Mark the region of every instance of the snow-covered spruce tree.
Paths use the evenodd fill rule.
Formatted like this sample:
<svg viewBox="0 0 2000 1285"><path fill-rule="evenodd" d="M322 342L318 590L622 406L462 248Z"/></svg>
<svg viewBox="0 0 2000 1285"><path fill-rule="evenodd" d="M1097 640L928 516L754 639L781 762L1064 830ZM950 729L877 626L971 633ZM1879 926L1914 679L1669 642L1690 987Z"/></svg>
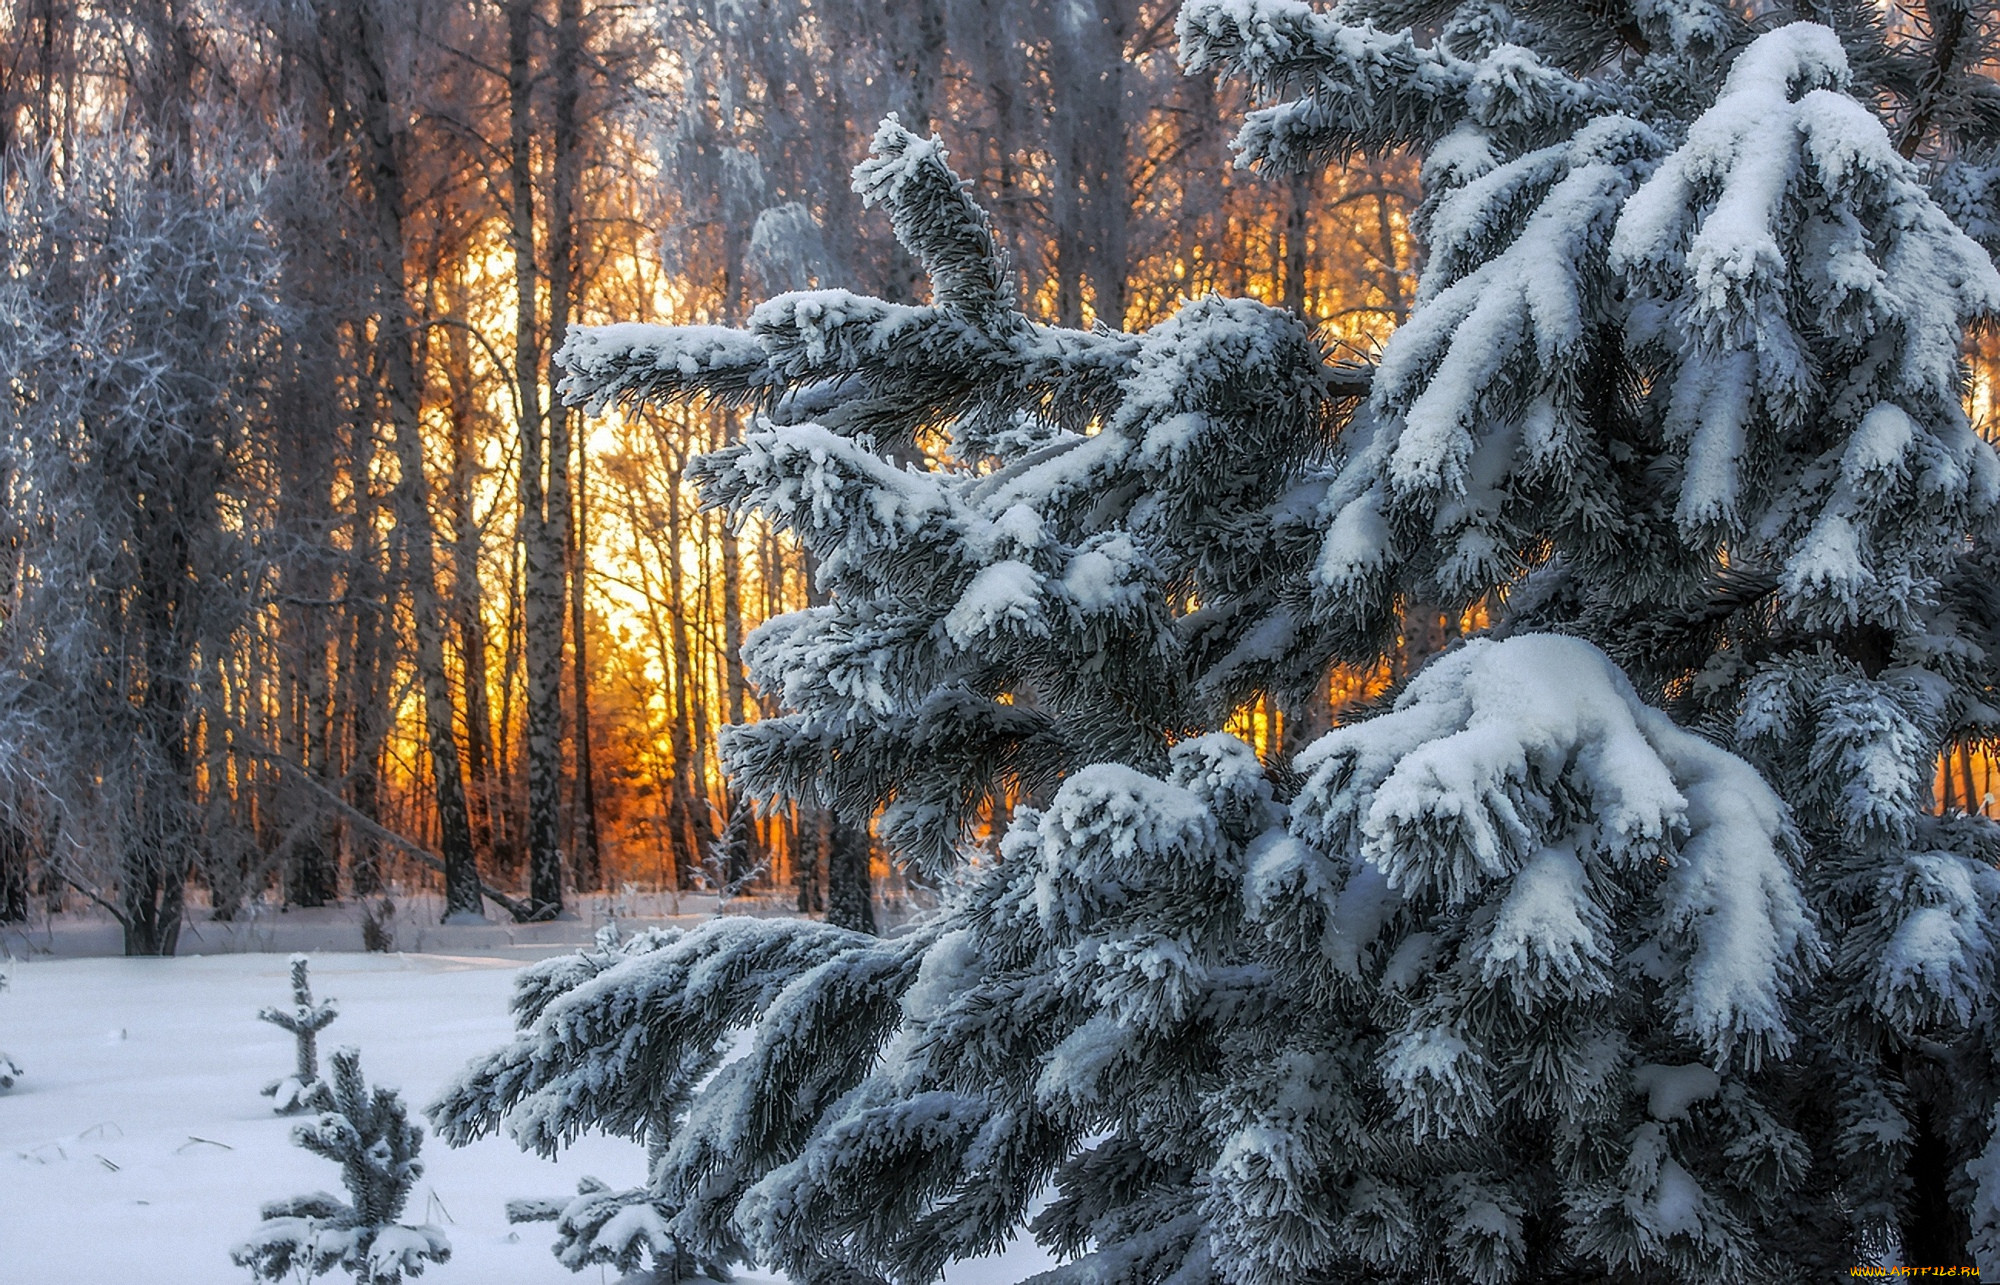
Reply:
<svg viewBox="0 0 2000 1285"><path fill-rule="evenodd" d="M930 142L887 123L855 179L930 273L932 303L905 307L826 290L770 300L743 330L609 326L569 339L570 394L596 402L701 396L757 409L758 428L696 469L712 502L784 525L812 551L829 603L766 625L748 648L755 679L792 712L740 731L727 753L746 790L871 812L908 859L952 866L968 821L997 796L1025 798L996 857L971 860L944 915L891 942L801 923L715 923L640 957L545 975L511 1045L474 1065L432 1110L453 1143L501 1128L544 1152L588 1128L644 1139L655 1155L646 1195L679 1243L707 1259L759 1259L805 1282L918 1282L1030 1225L1065 1260L1045 1283L1815 1280L1893 1244L1905 1263L2000 1267L1995 980L2000 844L1985 819L1933 813L1930 779L1942 743L1991 731L1999 465L1961 404L1963 328L1996 308L1991 93L1970 71L1993 35L1985 12L1937 3L1909 38L1866 3L1735 8L1689 0L1599 4L1194 0L1181 13L1182 56L1265 97L1238 140L1247 162L1284 169L1397 146L1425 155L1421 301L1371 371L1330 364L1299 320L1245 300L1198 299L1146 334L1050 329L1021 314L983 218ZM1434 661L1384 708L1274 765L1215 729L1249 695L1304 689L1333 661L1378 658L1407 600L1487 609L1488 634ZM748 1027L748 1054L721 1062L731 1028Z"/></svg>
<svg viewBox="0 0 2000 1285"><path fill-rule="evenodd" d="M309 1104L314 1099L309 1090L318 1080L317 1036L338 1014L337 1002L331 1000L314 1001L308 976L309 960L304 954L295 954L289 958L294 1005L289 1009L267 1006L259 1011L258 1017L293 1034L296 1040L296 1066L293 1074L267 1083L260 1092L273 1100L273 1110L284 1115L311 1109Z"/></svg>
<svg viewBox="0 0 2000 1285"><path fill-rule="evenodd" d="M413 1186L424 1170L418 1156L424 1131L409 1122L399 1093L379 1086L370 1091L363 1079L358 1049L343 1047L332 1054L330 1079L314 1081L304 1098L307 1108L321 1112L316 1122L294 1126L295 1144L338 1164L350 1198L344 1202L325 1192L267 1203L261 1210L263 1222L251 1237L232 1251L232 1260L262 1281L282 1282L297 1274L307 1281L340 1267L362 1285L399 1285L405 1276L420 1277L427 1264L449 1261L451 1249L444 1231L430 1224L410 1225L398 1221Z"/></svg>

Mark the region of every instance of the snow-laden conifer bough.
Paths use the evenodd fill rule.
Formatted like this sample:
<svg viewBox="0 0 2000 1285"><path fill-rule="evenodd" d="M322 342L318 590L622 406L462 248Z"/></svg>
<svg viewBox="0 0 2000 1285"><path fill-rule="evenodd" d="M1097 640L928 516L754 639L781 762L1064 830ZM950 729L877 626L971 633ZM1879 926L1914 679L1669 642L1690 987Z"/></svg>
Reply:
<svg viewBox="0 0 2000 1285"><path fill-rule="evenodd" d="M544 1153L591 1129L647 1144L647 1182L617 1198L677 1262L762 1262L807 1285L924 1281L1026 1229L1064 1260L1040 1285L1298 1285L1315 1282L1822 1281L1879 1255L2000 1275L2000 1041L1995 1002L2000 840L1991 821L1931 805L1939 747L1994 736L2000 463L1962 407L1964 328L2000 306L2000 168L2000 98L1975 72L1997 25L1982 9L1895 39L1863 0L1742 10L1701 0L1479 2L1191 0L1178 19L1187 69L1235 77L1261 99L1236 144L1246 164L1309 169L1373 147L1424 156L1419 301L1371 369L1333 362L1300 319L1249 300L1196 299L1147 333L1057 330L1022 314L1009 266L939 143L885 122L855 180L931 274L931 303L901 306L829 289L770 299L743 328L608 326L571 335L567 395L591 405L702 398L755 410L755 428L692 468L710 504L787 528L812 552L829 603L766 624L746 648L756 681L789 712L731 733L727 762L749 794L831 804L959 886L943 914L891 941L806 922L728 920L528 969L513 1043L471 1066L430 1110L454 1144L499 1130ZM1400 612L1480 607L1491 624L1362 716L1271 764L1219 729L1246 698L1297 699L1335 662L1370 665L1395 646ZM996 856L966 848L968 824L995 801L1021 800Z"/></svg>

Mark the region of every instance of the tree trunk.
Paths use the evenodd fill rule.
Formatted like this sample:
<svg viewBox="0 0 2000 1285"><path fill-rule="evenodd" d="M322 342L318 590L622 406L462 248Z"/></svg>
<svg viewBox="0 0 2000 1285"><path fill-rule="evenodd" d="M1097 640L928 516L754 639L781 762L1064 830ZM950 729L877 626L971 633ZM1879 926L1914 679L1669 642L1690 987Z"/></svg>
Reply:
<svg viewBox="0 0 2000 1285"><path fill-rule="evenodd" d="M679 553L686 535L681 470L686 463L683 455L668 453L676 468L667 488L667 522L670 544L664 559L668 580L673 670L672 750L674 755L674 805L677 818L674 835L677 887L683 892L691 888L693 873L710 848L713 838L706 798L705 766L693 709L693 687L696 681L689 626L690 607Z"/></svg>
<svg viewBox="0 0 2000 1285"><path fill-rule="evenodd" d="M321 788L332 789L335 781L335 752L332 744L331 685L327 670L327 622L322 611L313 611L304 666L304 683L306 756L304 768ZM314 799L303 801L309 818L305 823L314 876L323 885L326 898L335 900L339 896L338 826L321 801Z"/></svg>
<svg viewBox="0 0 2000 1285"><path fill-rule="evenodd" d="M584 458L580 450L577 463L577 490L572 537L569 544L573 573L571 599L574 715L573 719L575 798L572 811L577 875L580 886L596 889L605 886L598 827L590 703L589 651L586 614L584 552L587 547L587 507L583 490Z"/></svg>
<svg viewBox="0 0 2000 1285"><path fill-rule="evenodd" d="M1379 160L1370 167L1370 180L1375 188L1375 218L1378 256L1384 266L1380 285L1389 319L1395 328L1400 328L1406 319L1409 305L1401 259L1405 251L1397 232L1388 195L1389 165Z"/></svg>
<svg viewBox="0 0 2000 1285"><path fill-rule="evenodd" d="M831 840L829 815L822 809L801 807L799 811L798 842L793 864L793 877L796 894L796 908L801 913L820 913L826 909L824 874L827 853Z"/></svg>
<svg viewBox="0 0 2000 1285"><path fill-rule="evenodd" d="M1087 85L1096 88L1097 107L1092 114L1090 172L1093 194L1090 227L1093 299L1096 321L1117 330L1124 327L1128 306L1129 226L1134 205L1127 147L1127 82L1131 69L1124 50L1131 26L1130 0L1104 0L1100 19L1089 27L1087 45L1091 56L1086 68Z"/></svg>
<svg viewBox="0 0 2000 1285"><path fill-rule="evenodd" d="M552 917L562 909L561 853L559 845L561 722L560 686L565 606L563 533L567 526L567 431L554 428L561 412L544 420L540 397L541 347L537 308L538 280L534 236L531 34L535 8L532 0L512 0L508 8L508 45L510 225L516 284L515 369L521 433L520 486L522 537L526 565L523 598L527 691L525 733L527 768L528 900L539 916ZM558 490L564 514L557 524Z"/></svg>
<svg viewBox="0 0 2000 1285"><path fill-rule="evenodd" d="M578 450L574 493L570 481L572 412L559 401L551 407L549 524L566 543L570 565L569 587L572 657L574 800L572 812L575 877L580 887L598 888L602 883L591 745L589 670L586 622L586 579L582 558L586 533L582 450ZM551 147L550 290L552 353L566 337L581 285L578 272L577 201L582 157L578 113L581 86L582 32L581 0L559 0L555 33L553 113ZM555 388L561 372L551 361L550 386Z"/></svg>
<svg viewBox="0 0 2000 1285"><path fill-rule="evenodd" d="M452 603L454 624L460 651L466 728L466 765L469 788L469 808L476 852L490 856L493 848L493 755L484 602L479 564L481 533L474 504L474 484L479 467L475 437L476 398L473 384L469 335L462 325L447 326L449 413L452 455L449 489L452 529ZM450 300L453 319L462 321L468 313L468 294L461 264L453 279Z"/></svg>
<svg viewBox="0 0 2000 1285"><path fill-rule="evenodd" d="M440 853L445 869L445 920L483 918L483 908L454 724L452 696L444 658L445 620L437 588L428 490L422 470L422 448L414 422L397 428L399 468L404 474L397 488L397 532L405 548L410 579L417 666L424 699L426 743L431 759Z"/></svg>
<svg viewBox="0 0 2000 1285"><path fill-rule="evenodd" d="M0 923L26 922L30 887L30 866L32 854L21 793L0 794ZM21 527L15 515L0 513L0 628L18 609ZM11 477L0 475L0 494L11 493Z"/></svg>
<svg viewBox="0 0 2000 1285"><path fill-rule="evenodd" d="M318 783L325 777L324 704L326 697L324 621L318 606L300 605L281 653L282 743L286 760L296 765ZM285 845L285 897L290 905L319 906L338 896L338 870L328 829L321 819L318 802L296 786L280 784L279 791L287 815L279 819L279 842ZM298 596L304 604L325 601L330 590L318 581L317 561L308 554L297 569ZM231 903L256 893L256 889L234 888ZM217 918L227 917L220 903L214 908Z"/></svg>
<svg viewBox="0 0 2000 1285"><path fill-rule="evenodd" d="M508 549L507 591L503 596L506 608L502 631L502 663L499 690L496 761L499 802L495 812L496 823L495 860L509 879L520 880L524 866L525 799L517 784L519 763L515 756L517 717L524 660L523 597L524 559L518 539Z"/></svg>
<svg viewBox="0 0 2000 1285"><path fill-rule="evenodd" d="M434 532L421 433L421 383L417 363L417 335L407 295L404 223L407 204L403 166L404 126L390 96L384 37L374 3L357 3L348 8L347 52L356 80L354 109L362 134L359 160L373 207L380 273L379 339L399 477L392 501L398 541L410 589L417 671L423 697L427 747L431 758L440 852L445 869L445 919L481 917L482 902L465 798L444 649L446 619L438 590Z"/></svg>
<svg viewBox="0 0 2000 1285"><path fill-rule="evenodd" d="M1307 316L1307 248L1311 190L1311 176L1301 173L1290 175L1283 248L1282 301L1285 309L1311 323L1317 319Z"/></svg>
<svg viewBox="0 0 2000 1285"><path fill-rule="evenodd" d="M135 532L139 565L133 619L143 634L139 645L143 676L134 694L138 728L134 813L124 838L119 897L126 955L172 955L183 918L186 882L196 867L199 797L193 741L200 604L194 580L191 542L211 515L216 479L201 449L216 439L210 424L185 424L194 449L163 454L152 451L108 465L134 470ZM145 34L146 56L135 68L136 102L147 133L154 176L169 185L185 188L193 135L195 36L184 13L165 0L151 0L130 10ZM173 318L176 325L200 327L199 315ZM196 394L189 404L203 406L206 399Z"/></svg>
<svg viewBox="0 0 2000 1285"><path fill-rule="evenodd" d="M185 884L193 868L195 800L187 735L189 657L183 644L184 598L189 570L187 534L175 520L158 511L158 492L145 502L153 519L142 524L138 618L146 632L144 691L139 713L142 735L134 822L125 836L119 893L125 955L172 955L176 948L184 906Z"/></svg>
<svg viewBox="0 0 2000 1285"><path fill-rule="evenodd" d="M741 553L738 539L726 523L721 528L724 645L722 661L727 716L730 726L741 726L747 719L747 681L740 658L743 635L741 589ZM725 825L721 847L723 879L732 891L750 878L752 872L750 802L740 796L731 780L725 791Z"/></svg>
<svg viewBox="0 0 2000 1285"><path fill-rule="evenodd" d="M372 423L365 415L357 415L352 431L356 439L351 450L355 478L355 533L346 580L346 596L354 605L351 629L342 640L350 650L351 663L343 667L351 757L347 769L349 801L364 825L347 827L350 888L357 897L373 896L383 888L380 844L372 826L380 826L380 757L383 732L387 725L388 634L382 618L386 587L379 535L379 504L367 479L372 476L376 451Z"/></svg>
<svg viewBox="0 0 2000 1285"><path fill-rule="evenodd" d="M818 830L825 862L824 905L828 923L870 933L877 931L872 902L873 887L869 835L866 826L844 821L832 808L821 809ZM825 605L829 598L818 588L816 567L811 552L802 552L806 596L809 607ZM801 888L802 902L807 892ZM812 864L818 866L817 853Z"/></svg>
<svg viewBox="0 0 2000 1285"><path fill-rule="evenodd" d="M29 873L30 849L26 833L12 820L0 820L0 923L18 923L27 921L30 884Z"/></svg>
<svg viewBox="0 0 2000 1285"><path fill-rule="evenodd" d="M873 909L869 835L866 828L849 823L835 816L830 820L827 859L826 919L830 924L872 934L878 931Z"/></svg>

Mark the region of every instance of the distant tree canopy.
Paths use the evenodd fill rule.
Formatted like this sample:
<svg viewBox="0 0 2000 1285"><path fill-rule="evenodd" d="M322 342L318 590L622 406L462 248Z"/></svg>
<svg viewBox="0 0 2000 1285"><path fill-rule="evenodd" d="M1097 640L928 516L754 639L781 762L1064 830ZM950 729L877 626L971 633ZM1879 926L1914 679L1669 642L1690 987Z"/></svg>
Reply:
<svg viewBox="0 0 2000 1285"><path fill-rule="evenodd" d="M741 650L759 622L814 601L806 553L773 526L703 511L682 469L745 431L746 411L716 402L587 426L552 393L559 337L576 320L743 321L762 295L839 281L910 303L929 289L918 264L847 179L883 114L945 134L991 206L1014 289L1031 315L1070 325L1145 326L1208 290L1265 297L1365 350L1406 315L1413 293L1413 163L1389 153L1273 184L1229 168L1233 91L1177 72L1172 4L897 1L882 3L333 2L0 0L0 131L8 316L0 648L0 921L91 903L120 918L133 952L172 951L186 905L226 918L264 894L306 907L395 885L441 887L450 913L549 914L574 891L637 883L779 896L863 928L888 858L862 824L793 805L765 817L724 778L716 732L776 712L775 696L748 683Z"/></svg>

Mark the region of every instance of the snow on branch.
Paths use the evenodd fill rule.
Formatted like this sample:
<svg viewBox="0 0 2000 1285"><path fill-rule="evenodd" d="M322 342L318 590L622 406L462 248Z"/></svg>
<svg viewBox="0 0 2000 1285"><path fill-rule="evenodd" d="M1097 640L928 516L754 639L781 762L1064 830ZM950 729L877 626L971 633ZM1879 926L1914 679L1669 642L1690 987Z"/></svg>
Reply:
<svg viewBox="0 0 2000 1285"><path fill-rule="evenodd" d="M517 984L517 1034L512 1045L471 1065L429 1110L442 1136L460 1143L504 1128L522 1147L545 1153L593 1130L647 1143L653 1154L647 1186L620 1192L588 1180L574 1200L518 1202L515 1221L557 1221L557 1254L576 1270L598 1261L629 1270L648 1253L656 1263L696 1262L717 1270L748 1255L737 1222L738 1204L756 1183L797 1156L821 1120L875 1064L878 1050L902 1018L901 1001L936 933L923 929L890 942L812 922L723 918L684 934L655 934L533 966Z"/></svg>
<svg viewBox="0 0 2000 1285"><path fill-rule="evenodd" d="M931 283L934 304L964 316L989 333L1000 333L1020 325L1008 257L995 241L988 215L969 196L963 183L946 165L946 152L936 135L922 140L905 128L893 112L882 122L872 142L869 155L853 171L853 187L867 205L881 204L890 216L898 240L921 260Z"/></svg>
<svg viewBox="0 0 2000 1285"><path fill-rule="evenodd" d="M1292 831L1325 852L1347 855L1348 867L1315 895L1326 913L1326 947L1353 967L1396 916L1463 916L1466 906L1486 906L1450 963L1434 962L1433 976L1501 988L1523 1009L1611 993L1620 974L1637 970L1661 983L1675 1029L1719 1064L1783 1055L1794 1040L1785 1001L1820 955L1817 937L1792 867L1795 838L1781 802L1751 767L1641 703L1619 669L1587 642L1547 635L1525 635L1502 641L1477 640L1427 666L1388 714L1329 732L1299 757L1308 780L1293 808ZM1473 1032L1419 1023L1406 1030L1390 1078L1412 1104L1480 1060ZM1284 870L1274 867L1259 878L1275 887Z"/></svg>
<svg viewBox="0 0 2000 1285"><path fill-rule="evenodd" d="M591 1129L644 1141L667 1122L720 1060L726 1033L749 1022L800 972L876 939L815 922L724 917L598 974L544 1005L510 1044L470 1065L427 1110L441 1137L457 1146L504 1127L524 1149L551 1156L562 1144Z"/></svg>
<svg viewBox="0 0 2000 1285"><path fill-rule="evenodd" d="M674 1176L676 1189L695 1190L707 1174L745 1159L797 1154L818 1119L864 1073L866 1063L901 1018L900 999L916 978L917 967L936 935L925 930L860 950L843 953L797 975L756 1018L745 1055L724 1068L662 1160L659 1173Z"/></svg>
<svg viewBox="0 0 2000 1285"><path fill-rule="evenodd" d="M1793 533L1784 573L1792 597L1829 599L1846 619L1865 614L1873 580L1903 575L1873 531L1884 486L1867 483L1911 470L1928 479L1927 496L1900 495L1894 505L1991 505L2000 477L1991 449L1970 432L1958 402L1961 341L1967 322L2000 309L2000 277L1988 256L1932 199L1872 111L1849 94L1848 56L1832 30L1799 22L1762 36L1737 58L1715 103L1690 125L1686 138L1626 205L1610 247L1613 267L1660 296L1685 329L1686 364L1673 382L1666 423L1687 454L1676 518L1687 529L1746 520L1760 420L1792 432L1812 426L1826 402L1818 345L1835 342L1857 354L1845 396L1860 402L1854 460L1812 508L1820 510L1809 529ZM1869 351L1886 332L1897 337L1887 350Z"/></svg>
<svg viewBox="0 0 2000 1285"><path fill-rule="evenodd" d="M740 443L695 460L689 476L700 485L705 506L726 508L736 514L762 510L783 528L793 531L816 556L833 564L822 568L823 577L880 575L868 563L921 536L926 548L951 550L969 517L945 478L890 463L864 445L811 423L797 426L764 426L746 435Z"/></svg>
<svg viewBox="0 0 2000 1285"><path fill-rule="evenodd" d="M1495 466L1471 466L1483 412L1497 409L1495 397L1540 393L1526 432L1492 443L1518 452L1523 471L1547 472L1576 455L1583 399L1597 395L1582 386L1590 328L1601 316L1597 302L1606 284L1605 245L1621 204L1647 174L1661 143L1651 129L1627 118L1613 117L1591 124L1572 138L1488 173L1440 201L1430 225L1435 257L1424 277L1420 311L1390 341L1372 391L1378 411L1400 413L1405 424L1390 459L1389 480L1395 492L1465 492L1472 472L1495 477ZM1524 391L1502 375L1511 369L1536 373L1542 386ZM1490 246L1499 227L1512 235L1497 255ZM1509 206L1533 211L1510 229Z"/></svg>
<svg viewBox="0 0 2000 1285"><path fill-rule="evenodd" d="M567 400L598 411L615 402L684 400L705 395L729 404L757 403L789 422L812 417L849 436L868 434L884 444L909 441L920 428L960 427L980 449L979 428L1027 411L1079 429L1116 405L1115 383L1136 347L1132 337L1030 325L1014 307L1011 269L993 237L989 220L948 167L937 140L919 140L890 118L878 133L872 153L854 172L857 192L888 207L898 236L934 278L931 306L893 304L835 289L784 293L758 306L744 331L716 326L662 326L633 323L573 328L557 359L567 372L560 389Z"/></svg>
<svg viewBox="0 0 2000 1285"><path fill-rule="evenodd" d="M1386 344L1366 409L1343 443L1346 460L1323 505L1327 523L1311 578L1316 611L1327 620L1378 609L1394 571L1426 576L1444 601L1466 601L1518 575L1523 530L1547 525L1552 515L1600 530L1611 464L1601 426L1604 351L1619 319L1607 248L1622 204L1648 175L1665 142L1638 120L1613 115L1590 123L1570 137L1505 163L1459 174L1428 208L1431 258L1420 288L1420 306Z"/></svg>
<svg viewBox="0 0 2000 1285"><path fill-rule="evenodd" d="M507 1202L507 1214L509 1223L556 1222L558 1239L554 1248L556 1259L575 1273L594 1263L603 1263L624 1274L635 1273L648 1256L664 1268L671 1268L679 1247L667 1231L660 1213L646 1188L615 1191L600 1180L588 1177L580 1180L576 1197L565 1200L518 1199Z"/></svg>
<svg viewBox="0 0 2000 1285"><path fill-rule="evenodd" d="M1473 66L1444 52L1419 46L1408 30L1390 34L1352 25L1297 0L1193 0L1182 7L1177 22L1182 66L1190 74L1213 71L1242 79L1260 97L1301 96L1294 101L1251 113L1237 140L1243 163L1263 160L1288 168L1367 147L1404 146L1428 142L1448 131L1461 113Z"/></svg>
<svg viewBox="0 0 2000 1285"><path fill-rule="evenodd" d="M761 304L752 313L751 326L778 375L789 385L823 381L858 372L891 373L901 368L900 357L920 350L928 354L930 370L993 357L996 348L991 339L960 316L934 308L890 303L839 289L783 293Z"/></svg>
<svg viewBox="0 0 2000 1285"><path fill-rule="evenodd" d="M573 328L555 358L566 373L558 389L569 404L584 404L593 415L614 403L681 400L704 394L731 405L767 399L775 389L764 351L751 333L719 326L668 326L630 322Z"/></svg>
<svg viewBox="0 0 2000 1285"><path fill-rule="evenodd" d="M1283 100L1249 113L1234 143L1240 162L1301 171L1360 152L1433 146L1463 123L1492 126L1577 124L1602 103L1602 90L1545 63L1534 51L1503 42L1475 61L1436 45L1419 45L1409 28L1388 33L1333 13L1319 13L1300 0L1194 0L1183 6L1178 22L1181 61L1188 72L1216 71L1241 80L1260 98Z"/></svg>
<svg viewBox="0 0 2000 1285"><path fill-rule="evenodd" d="M878 839L927 872L950 872L963 857L963 837L985 809L1003 801L1010 787L1047 784L1073 755L1048 712L996 701L955 682L935 686L912 712L861 721L832 713L789 713L725 731L723 757L741 786L755 797L814 801L853 817L866 817L879 808ZM1131 730L1115 726L1106 730L1131 736Z"/></svg>

